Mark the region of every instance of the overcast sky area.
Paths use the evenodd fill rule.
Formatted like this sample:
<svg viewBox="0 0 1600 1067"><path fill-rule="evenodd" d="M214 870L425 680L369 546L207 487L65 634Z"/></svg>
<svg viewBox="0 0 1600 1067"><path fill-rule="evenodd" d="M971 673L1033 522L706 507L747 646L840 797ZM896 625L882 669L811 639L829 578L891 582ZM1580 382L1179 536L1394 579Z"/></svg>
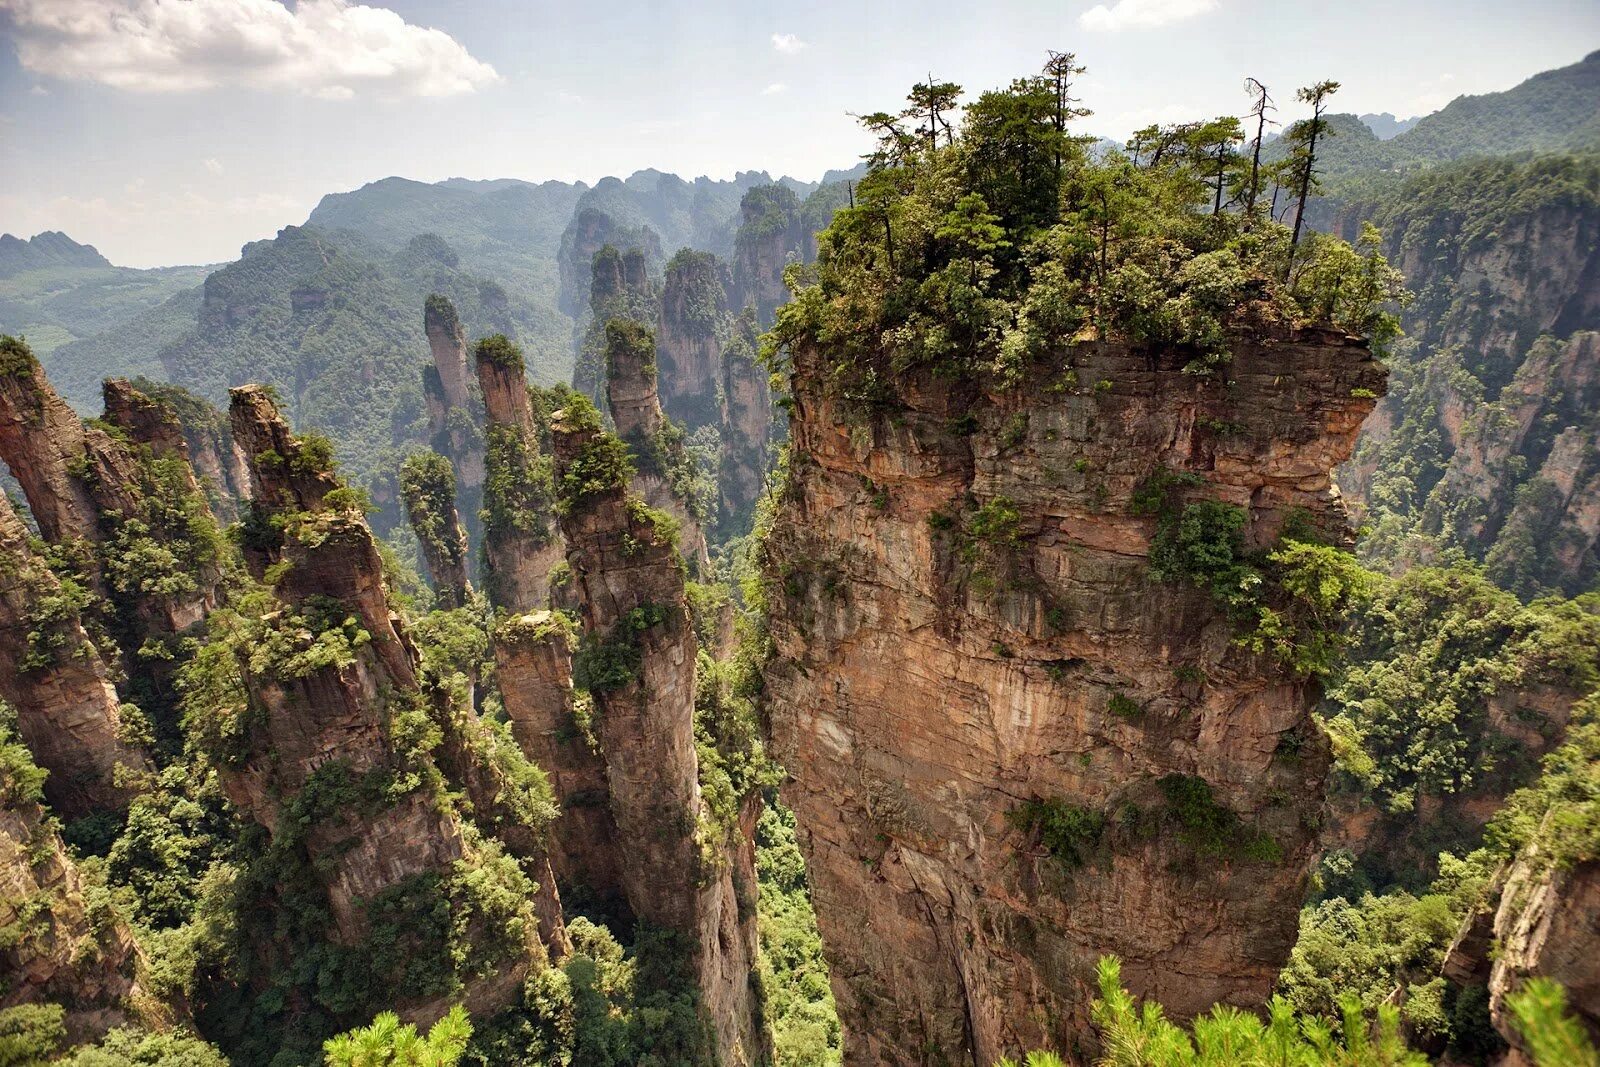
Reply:
<svg viewBox="0 0 1600 1067"><path fill-rule="evenodd" d="M1293 88L1326 77L1343 82L1335 110L1413 115L1436 110L1458 95L1502 90L1541 70L1573 63L1600 45L1600 3L1590 0L1356 0L1300 5L1264 0L992 0L988 2L815 0L808 3L470 0L0 0L0 230L26 236L52 228L94 245L119 265L148 266L232 260L242 244L304 220L321 196L394 174L430 182L450 177L585 180L652 167L690 177L759 169L809 180L854 163L867 144L848 113L898 108L907 87L930 73L977 91L1036 70L1047 48L1076 51L1090 69L1081 93L1094 112L1081 131L1121 139L1140 125L1241 112L1246 75L1266 81L1293 119Z"/></svg>

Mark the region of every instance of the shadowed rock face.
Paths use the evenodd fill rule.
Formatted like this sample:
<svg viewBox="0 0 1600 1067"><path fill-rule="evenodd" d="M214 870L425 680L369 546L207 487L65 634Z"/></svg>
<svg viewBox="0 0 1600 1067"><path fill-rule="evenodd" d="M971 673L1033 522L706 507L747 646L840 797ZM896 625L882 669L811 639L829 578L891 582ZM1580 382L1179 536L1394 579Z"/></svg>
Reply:
<svg viewBox="0 0 1600 1067"><path fill-rule="evenodd" d="M424 374L424 390L429 419L432 449L451 460L459 485L466 528L475 544L478 537L478 516L485 470L481 404L470 386L474 379L465 333L454 305L445 297L434 294L425 301L425 331L430 346L432 365Z"/></svg>
<svg viewBox="0 0 1600 1067"><path fill-rule="evenodd" d="M719 422L718 385L722 375L723 341L729 310L726 288L732 282L714 254L684 249L668 262L663 286L657 336L661 403L669 416L690 429Z"/></svg>
<svg viewBox="0 0 1600 1067"><path fill-rule="evenodd" d="M66 820L124 807L135 790L115 782L119 766L133 773L150 768L145 754L121 741L120 703L105 664L75 613L42 627L43 600L61 597L61 583L29 549L27 531L4 495L0 493L0 696L16 707L19 732L38 764L50 772L45 791L54 811Z"/></svg>
<svg viewBox="0 0 1600 1067"><path fill-rule="evenodd" d="M540 449L521 356L514 348L481 343L474 354L486 413L487 461L490 484L486 486L484 546L485 583L492 603L507 612L524 613L548 606L550 570L563 558L563 550L549 510L549 501L537 490Z"/></svg>
<svg viewBox="0 0 1600 1067"><path fill-rule="evenodd" d="M677 492L669 475L669 468L684 468L689 462L680 441L663 436L667 423L658 395L655 339L651 331L638 322L615 318L606 324L607 401L618 436L629 445L635 459L636 471L633 487L646 503L671 515L679 523L679 542L685 559L698 575L710 564L705 533L688 500Z"/></svg>
<svg viewBox="0 0 1600 1067"><path fill-rule="evenodd" d="M435 453L424 453L406 459L401 471L401 490L409 522L418 539L429 578L441 608L448 610L465 606L472 591L467 574L469 555L468 539L457 510L456 480L449 460Z"/></svg>
<svg viewBox="0 0 1600 1067"><path fill-rule="evenodd" d="M1132 492L1164 467L1204 479L1191 493L1247 509L1246 545L1270 545L1293 510L1333 533L1345 528L1328 472L1347 455L1385 375L1361 343L1326 332L1240 337L1225 381L1182 374L1183 356L1108 343L1071 345L1012 391L986 394L976 383L914 372L898 380L893 416L853 419L828 392L824 354L795 352L792 474L769 543L774 658L767 673L767 706L776 757L791 776L784 795L796 812L851 1063L987 1063L1018 1049L1092 1043L1087 1015L1096 957L1119 954L1128 986L1186 1017L1217 1001L1258 1007L1293 943L1329 757L1310 721L1315 688L1235 645L1233 626L1204 591L1148 577L1154 520L1130 513ZM1014 813L1028 800L1066 803L1106 818L1083 866L1057 861ZM1259 856L1202 854L1180 822L1185 791L1255 834Z"/></svg>
<svg viewBox="0 0 1600 1067"><path fill-rule="evenodd" d="M548 774L560 811L550 833L552 866L562 885L598 902L608 913L626 917L629 911L621 873L627 861L618 851L617 828L610 808L605 763L596 738L591 738L575 718L572 673L573 634L564 617L548 609L508 617L495 629L494 642L499 685L513 735L525 754Z"/></svg>
<svg viewBox="0 0 1600 1067"><path fill-rule="evenodd" d="M26 1004L56 1003L68 1008L64 1022L71 1042L96 1040L112 1027L134 1022L132 1006L148 998L137 983L141 955L130 931L120 920L106 921L91 915L77 870L66 853L54 823L20 782L0 773L0 928L22 935L0 947L0 970L8 979L0 989L0 1010Z"/></svg>
<svg viewBox="0 0 1600 1067"><path fill-rule="evenodd" d="M558 413L552 432L558 474L582 473L587 489L566 502L561 521L588 643L588 663L607 664L603 677L589 679L619 852L622 888L636 917L679 934L690 948L694 973L722 1063L755 1063L767 1052L749 977L756 958L753 921L740 917L734 878L754 886L748 851L735 841L713 843L727 852L723 862L708 862L697 828L703 819L694 735L696 641L684 597L684 579L675 548L629 491L615 463L622 445L601 433L593 411L585 422Z"/></svg>

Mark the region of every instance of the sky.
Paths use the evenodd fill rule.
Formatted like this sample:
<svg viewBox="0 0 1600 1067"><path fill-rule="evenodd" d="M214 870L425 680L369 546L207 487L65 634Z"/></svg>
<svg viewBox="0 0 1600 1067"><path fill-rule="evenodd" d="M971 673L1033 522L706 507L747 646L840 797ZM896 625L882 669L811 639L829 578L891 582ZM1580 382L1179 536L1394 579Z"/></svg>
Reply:
<svg viewBox="0 0 1600 1067"><path fill-rule="evenodd" d="M584 180L651 167L689 177L758 170L810 180L855 162L868 143L850 114L898 108L909 85L932 74L978 92L1037 69L1047 49L1072 50L1086 66L1084 132L1121 139L1140 125L1243 112L1247 75L1269 84L1292 121L1294 87L1329 77L1343 82L1335 110L1413 115L1434 111L1458 95L1503 90L1540 71L1569 64L1600 46L1600 4L1588 0L1358 0L1296 5L1267 0L854 0L674 2L670 0L294 0L0 0L0 232L64 231L120 264L139 267L229 261L243 244L304 220L321 197L394 174L428 182L452 177Z"/></svg>

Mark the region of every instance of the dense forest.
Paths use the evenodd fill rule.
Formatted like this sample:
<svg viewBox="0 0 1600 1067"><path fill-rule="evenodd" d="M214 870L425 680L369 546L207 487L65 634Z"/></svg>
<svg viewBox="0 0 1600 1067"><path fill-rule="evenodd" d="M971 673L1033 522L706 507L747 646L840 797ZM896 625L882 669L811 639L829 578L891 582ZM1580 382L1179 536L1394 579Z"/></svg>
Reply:
<svg viewBox="0 0 1600 1067"><path fill-rule="evenodd" d="M1094 138L1078 56L1051 51L1039 71L982 92L932 78L860 121L875 143L862 165L807 184L757 173L688 182L654 171L585 185L388 179L339 195L223 267L129 272L60 234L0 245L0 776L0 1067L747 1064L1463 1065L1600 1063L1600 910L1600 55L1383 132L1336 109L1340 84L1245 85L1240 115L1147 127L1119 146Z"/></svg>

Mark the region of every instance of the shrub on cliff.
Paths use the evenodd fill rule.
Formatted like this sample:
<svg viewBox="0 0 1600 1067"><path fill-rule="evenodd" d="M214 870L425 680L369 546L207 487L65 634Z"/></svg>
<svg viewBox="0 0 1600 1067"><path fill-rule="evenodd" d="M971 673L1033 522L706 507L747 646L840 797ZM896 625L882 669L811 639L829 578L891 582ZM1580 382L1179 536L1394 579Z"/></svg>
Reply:
<svg viewBox="0 0 1600 1067"><path fill-rule="evenodd" d="M1370 234L1355 248L1330 236L1309 239L1291 256L1291 233L1259 210L1230 210L1227 167L1218 178L1217 163L1236 141L1236 123L1187 124L1145 131L1123 151L1093 154L1067 124L1086 113L1065 103L1075 69L1053 61L1045 76L1016 79L1009 88L984 93L968 107L959 135L951 128L944 139L917 135L904 124L939 114L920 99L900 117L879 112L862 118L880 141L853 199L820 235L816 268L790 268L795 299L781 310L765 345L769 362L795 346L817 347L827 360L828 387L864 413L893 404L895 377L911 368L932 368L951 375L987 375L1003 386L1015 383L1026 361L1047 356L1082 337L1111 337L1182 350L1195 373L1208 374L1224 361L1245 304L1252 318L1324 324L1366 335L1380 348L1397 334L1392 308L1405 294ZM951 85L942 105L949 111L960 88Z"/></svg>

